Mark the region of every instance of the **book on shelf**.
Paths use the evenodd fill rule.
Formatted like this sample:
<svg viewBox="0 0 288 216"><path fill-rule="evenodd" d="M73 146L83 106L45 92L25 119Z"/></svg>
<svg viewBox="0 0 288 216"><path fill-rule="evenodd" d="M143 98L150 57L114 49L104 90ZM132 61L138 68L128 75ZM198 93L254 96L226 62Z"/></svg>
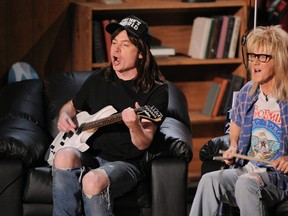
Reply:
<svg viewBox="0 0 288 216"><path fill-rule="evenodd" d="M103 27L101 22L96 20L92 22L92 36L93 34L92 41L92 49L93 62L96 63L101 63L106 61L106 50L104 36L103 32Z"/></svg>
<svg viewBox="0 0 288 216"><path fill-rule="evenodd" d="M231 80L229 79L227 79L228 81L225 92L224 93L223 98L220 105L218 112L218 115L221 116L226 115L227 111L226 109L225 111L226 101L228 97L229 92L231 85Z"/></svg>
<svg viewBox="0 0 288 216"><path fill-rule="evenodd" d="M207 96L202 110L202 114L209 116L212 116L213 109L215 105L220 89L221 85L215 82L212 82L209 89L208 94Z"/></svg>
<svg viewBox="0 0 288 216"><path fill-rule="evenodd" d="M229 50L231 42L233 30L234 28L235 17L233 16L229 16L228 26L227 31L226 38L225 42L223 56L221 57L225 58L228 58Z"/></svg>
<svg viewBox="0 0 288 216"><path fill-rule="evenodd" d="M100 3L109 4L120 4L124 2L121 0L100 0Z"/></svg>
<svg viewBox="0 0 288 216"><path fill-rule="evenodd" d="M167 46L157 45L152 45L150 49L151 52L153 56L172 56L176 54L175 52L175 48Z"/></svg>
<svg viewBox="0 0 288 216"><path fill-rule="evenodd" d="M235 56L237 48L238 41L239 35L240 30L241 18L240 16L234 16L234 25L232 33L230 45L228 54L228 58L235 58Z"/></svg>
<svg viewBox="0 0 288 216"><path fill-rule="evenodd" d="M213 34L213 30L215 27L215 19L213 18L211 18L211 24L208 37L206 47L204 58L207 59L209 56L211 50L212 42Z"/></svg>
<svg viewBox="0 0 288 216"><path fill-rule="evenodd" d="M221 77L215 77L213 81L214 82L219 84L220 86L219 92L213 109L211 116L218 116L223 114L220 111L222 105L222 108L225 100L225 96L227 96L228 89L230 81L228 79Z"/></svg>
<svg viewBox="0 0 288 216"><path fill-rule="evenodd" d="M107 19L102 21L103 31L105 44L106 52L106 60L109 62L111 62L110 54L111 42L111 34L109 33L105 30L107 25L110 23L110 20Z"/></svg>
<svg viewBox="0 0 288 216"><path fill-rule="evenodd" d="M225 115L225 114L230 107L231 107L233 98L233 92L238 91L241 89L244 83L244 79L243 77L238 75L231 74L224 76L224 77L230 80L230 87L228 89L227 95L225 100L223 108L221 112Z"/></svg>
<svg viewBox="0 0 288 216"><path fill-rule="evenodd" d="M219 32L219 27L221 27L222 23L221 25L222 21L221 16L217 17L212 17L212 22L211 26L208 40L207 45L206 53L205 57L209 59L215 58L216 56L218 44Z"/></svg>
<svg viewBox="0 0 288 216"><path fill-rule="evenodd" d="M226 38L228 26L229 18L228 16L223 16L222 26L221 27L220 34L218 42L218 46L216 56L216 58L221 58L223 57L224 49Z"/></svg>
<svg viewBox="0 0 288 216"><path fill-rule="evenodd" d="M188 55L192 57L193 58L201 59L205 59L206 50L210 31L212 22L212 19L207 17L196 17L193 22L193 26L191 34L189 46L188 51Z"/></svg>

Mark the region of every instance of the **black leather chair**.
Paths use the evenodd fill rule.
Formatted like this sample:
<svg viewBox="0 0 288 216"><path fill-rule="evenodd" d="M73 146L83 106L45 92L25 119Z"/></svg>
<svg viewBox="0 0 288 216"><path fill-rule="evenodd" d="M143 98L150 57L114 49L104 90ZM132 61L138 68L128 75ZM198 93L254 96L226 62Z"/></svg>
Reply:
<svg viewBox="0 0 288 216"><path fill-rule="evenodd" d="M39 216L52 215L53 207L51 185L51 169L43 159L46 151L57 132L56 127L57 115L61 106L72 97L91 73L87 72L71 72L56 75L43 80L27 80L10 84L0 89L0 203L1 215L10 216ZM169 82L169 98L168 115L161 127L161 132L157 139L157 145L150 147L146 155L147 162L151 164L151 175L132 191L115 200L115 206L114 211L115 215L130 215L179 216L187 214L187 182L188 164L192 158L192 138L186 98L178 88Z"/></svg>

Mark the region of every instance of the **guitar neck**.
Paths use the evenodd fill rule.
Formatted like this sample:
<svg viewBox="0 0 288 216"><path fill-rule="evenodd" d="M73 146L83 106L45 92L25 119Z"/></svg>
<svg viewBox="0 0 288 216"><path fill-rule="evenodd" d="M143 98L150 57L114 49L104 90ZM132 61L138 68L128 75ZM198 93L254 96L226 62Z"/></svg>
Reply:
<svg viewBox="0 0 288 216"><path fill-rule="evenodd" d="M92 129L95 129L108 125L118 122L122 121L122 113L116 113L116 114L100 119L98 119L94 121L82 123L78 128L77 131L77 133L82 133L80 132L88 130ZM135 112L138 117L150 120L150 121L157 122L161 121L162 117L163 117L162 113L157 110L154 106L150 107L149 106L146 106L142 107L135 109Z"/></svg>
<svg viewBox="0 0 288 216"><path fill-rule="evenodd" d="M82 126L81 131L85 131L88 130L102 127L108 125L118 122L122 121L122 115L121 113L117 113L117 114L107 117L94 121L85 123L84 123L80 126L81 128Z"/></svg>

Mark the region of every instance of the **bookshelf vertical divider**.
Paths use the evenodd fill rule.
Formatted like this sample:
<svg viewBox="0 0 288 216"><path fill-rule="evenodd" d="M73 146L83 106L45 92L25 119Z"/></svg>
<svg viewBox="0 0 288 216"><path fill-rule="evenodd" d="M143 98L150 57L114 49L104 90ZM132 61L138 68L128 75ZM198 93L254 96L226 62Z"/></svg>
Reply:
<svg viewBox="0 0 288 216"><path fill-rule="evenodd" d="M120 4L104 4L93 2L82 2L74 3L74 15L72 49L73 60L72 65L73 70L82 71L89 71L103 66L107 63L97 63L93 62L93 49L92 41L93 37L98 36L92 34L92 24L93 20L102 21L106 19L114 19L119 20L131 14L135 15L144 20L148 23L152 35L161 41L162 45L174 47L177 55L172 57L156 58L157 61L162 71L168 80L173 81L185 94L188 102L193 136L193 147L194 155L193 160L189 168L189 177L192 179L200 177L201 162L199 159L199 151L205 142L216 136L223 135L225 116L211 117L206 116L201 113L212 80L217 76L221 76L225 74L236 74L242 76L247 79L246 72L242 62L241 45L241 37L246 30L247 18L247 9L246 2L241 0L216 0L216 2L191 3L176 1L135 1L131 0ZM207 17L218 16L221 15L236 15L241 17L241 23L236 55L234 59L194 59L188 56L188 50L194 19L200 16Z"/></svg>

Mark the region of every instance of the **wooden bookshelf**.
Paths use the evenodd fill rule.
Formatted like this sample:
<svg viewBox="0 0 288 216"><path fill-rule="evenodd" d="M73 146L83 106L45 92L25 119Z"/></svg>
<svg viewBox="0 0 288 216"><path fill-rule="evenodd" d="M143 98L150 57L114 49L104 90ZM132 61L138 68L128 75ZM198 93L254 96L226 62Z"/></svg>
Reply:
<svg viewBox="0 0 288 216"><path fill-rule="evenodd" d="M212 138L223 134L225 117L209 117L202 114L201 113L211 82L215 76L220 76L226 74L236 74L246 78L246 72L242 63L241 46L241 37L244 33L246 29L247 17L247 9L246 2L241 0L220 0L215 2L195 3L189 3L177 1L146 1L136 2L132 1L119 4L104 4L92 2L74 3L75 8L73 42L73 70L90 70L104 66L107 63L96 63L92 61L92 36L92 20L98 20L113 19L120 20L125 17L132 14L144 20L148 23L151 34L162 41L162 45L174 47L177 55L173 57L156 58L161 70L168 80L172 81L181 88L187 98L189 107L193 138L193 148L194 156L189 168L189 177L198 179L200 172L201 162L199 159L199 150L205 142ZM207 59L201 60L192 58L187 56L194 18L201 16L210 17L219 15L237 15L241 17L241 23L238 47L235 59Z"/></svg>

